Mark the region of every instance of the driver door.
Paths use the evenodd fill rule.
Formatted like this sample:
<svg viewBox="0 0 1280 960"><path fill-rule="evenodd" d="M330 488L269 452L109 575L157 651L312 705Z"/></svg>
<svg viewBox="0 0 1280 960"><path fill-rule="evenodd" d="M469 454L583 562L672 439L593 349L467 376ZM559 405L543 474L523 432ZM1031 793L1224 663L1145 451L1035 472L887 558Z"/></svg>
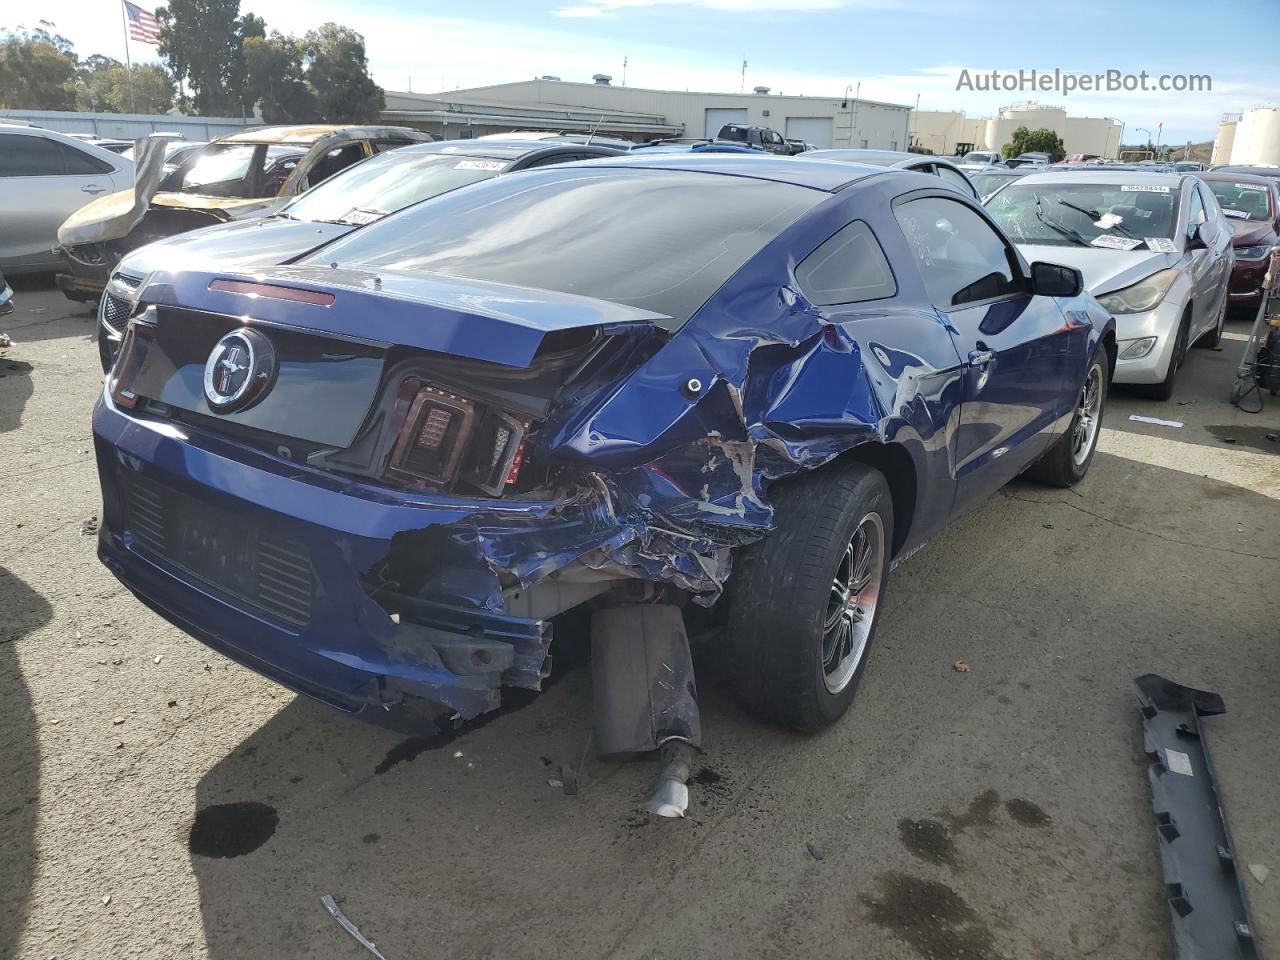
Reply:
<svg viewBox="0 0 1280 960"><path fill-rule="evenodd" d="M899 203L894 210L922 273L928 295L944 321L965 367L959 426L955 433L954 462L956 493L953 509L958 512L985 498L1022 471L1041 454L1060 431L1059 419L1070 406L1064 398L1070 347L1069 328L1055 299L1032 295L1018 259L1001 234L969 205L959 199L925 196Z"/></svg>

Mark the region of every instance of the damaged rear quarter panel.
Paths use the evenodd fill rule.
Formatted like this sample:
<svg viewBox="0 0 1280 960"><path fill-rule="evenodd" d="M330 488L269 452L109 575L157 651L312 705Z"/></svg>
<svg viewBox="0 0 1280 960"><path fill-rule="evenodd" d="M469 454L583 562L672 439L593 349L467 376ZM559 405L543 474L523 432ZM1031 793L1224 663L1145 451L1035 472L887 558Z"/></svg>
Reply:
<svg viewBox="0 0 1280 960"><path fill-rule="evenodd" d="M927 302L914 270L896 270L896 297L836 307L815 307L799 290L793 270L804 257L851 220L862 219L875 231L891 264L910 264L912 257L890 212L889 199L898 192L890 175L833 198L783 232L731 278L655 356L613 387L610 394L587 410L570 411L547 431L546 456L603 476L619 500L619 513L641 512L654 527L686 534L684 557L757 539L772 529L773 513L768 498L768 482L822 465L864 444L898 444L910 456L917 478L914 522L900 531L898 550L912 546L949 516L953 499L951 438L959 410L961 361L938 313L906 304ZM710 580L728 576L727 564Z"/></svg>

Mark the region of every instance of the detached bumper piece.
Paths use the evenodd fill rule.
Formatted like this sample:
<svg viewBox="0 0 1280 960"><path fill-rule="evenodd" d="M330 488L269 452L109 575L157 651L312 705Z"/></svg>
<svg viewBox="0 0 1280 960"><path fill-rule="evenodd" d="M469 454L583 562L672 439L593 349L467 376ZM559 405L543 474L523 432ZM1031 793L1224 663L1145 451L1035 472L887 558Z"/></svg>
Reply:
<svg viewBox="0 0 1280 960"><path fill-rule="evenodd" d="M1150 673L1135 679L1144 730L1144 748L1151 763L1147 771L1153 794L1157 839L1170 910L1175 960L1256 960L1258 954L1248 919L1247 900L1215 784L1207 746L1202 736L1201 717L1225 714L1223 699L1217 694L1180 685Z"/></svg>
<svg viewBox="0 0 1280 960"><path fill-rule="evenodd" d="M661 817L683 818L689 804L688 783L693 763L701 747L702 737L692 661L680 607L666 604L643 604L604 608L593 613L591 628L593 696L597 747L600 756L624 756L657 751L661 770L642 807L648 812Z"/></svg>

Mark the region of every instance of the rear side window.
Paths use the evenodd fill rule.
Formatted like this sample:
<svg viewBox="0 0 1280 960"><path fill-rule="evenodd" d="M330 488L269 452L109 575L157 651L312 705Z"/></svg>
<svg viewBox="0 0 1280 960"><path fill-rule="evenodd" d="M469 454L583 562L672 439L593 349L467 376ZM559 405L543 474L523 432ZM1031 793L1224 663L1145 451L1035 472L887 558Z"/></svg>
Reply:
<svg viewBox="0 0 1280 960"><path fill-rule="evenodd" d="M935 197L927 197L899 204L895 209L896 216L920 269L927 290L934 305L942 309L1011 294L1019 291L1018 278L1012 269L1009 250L1001 237L982 217L961 202Z"/></svg>
<svg viewBox="0 0 1280 960"><path fill-rule="evenodd" d="M801 290L810 301L819 305L845 304L893 297L896 293L896 285L889 264L871 229L863 221L854 221L830 237L796 268L796 278Z"/></svg>
<svg viewBox="0 0 1280 960"><path fill-rule="evenodd" d="M95 175L109 172L113 167L104 161L56 141L40 136L13 134L0 134L0 177L24 177L74 175Z"/></svg>
<svg viewBox="0 0 1280 960"><path fill-rule="evenodd" d="M935 168L938 176L943 180L967 195L977 199L977 195L973 186L963 175L944 165L938 163Z"/></svg>
<svg viewBox="0 0 1280 960"><path fill-rule="evenodd" d="M510 284L591 297L629 305L670 319L656 321L676 330L764 245L830 194L789 184L739 177L672 171L553 166L481 183L428 200L334 242L307 262L376 267Z"/></svg>

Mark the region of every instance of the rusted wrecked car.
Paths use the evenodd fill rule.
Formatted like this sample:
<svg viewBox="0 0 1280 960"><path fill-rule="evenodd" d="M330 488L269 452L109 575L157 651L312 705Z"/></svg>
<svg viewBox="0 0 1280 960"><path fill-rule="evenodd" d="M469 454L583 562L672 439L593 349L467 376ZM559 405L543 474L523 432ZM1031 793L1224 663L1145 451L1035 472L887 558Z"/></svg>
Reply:
<svg viewBox="0 0 1280 960"><path fill-rule="evenodd" d="M214 224L268 215L311 186L374 154L434 137L406 127L309 125L256 128L222 137L186 157L178 167L165 170L166 141L148 138L137 143L134 187L99 198L75 211L59 228L58 243L64 266L57 278L60 287L70 299L97 302L116 264L124 255L155 240Z"/></svg>
<svg viewBox="0 0 1280 960"><path fill-rule="evenodd" d="M1022 472L1063 487L1082 479L1091 464L1114 359L1114 323L1068 267L1026 262L977 202L926 174L794 158L687 154L605 158L490 179L403 209L289 264L251 271L192 265L148 275L92 420L103 503L99 557L141 601L201 641L284 685L358 716L399 727L460 723L500 707L506 688L540 689L570 611L589 611L597 748L606 755L659 751L665 766L646 808L679 816L701 731L688 635L704 634L749 709L788 728L818 730L847 710L867 662L892 564L920 547L930 533Z"/></svg>

